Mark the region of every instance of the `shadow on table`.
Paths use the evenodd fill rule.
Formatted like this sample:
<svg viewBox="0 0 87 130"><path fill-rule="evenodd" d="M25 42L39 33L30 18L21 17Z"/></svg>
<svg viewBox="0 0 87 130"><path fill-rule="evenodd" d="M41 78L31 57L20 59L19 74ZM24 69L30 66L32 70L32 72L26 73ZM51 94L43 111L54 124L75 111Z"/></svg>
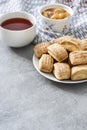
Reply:
<svg viewBox="0 0 87 130"><path fill-rule="evenodd" d="M86 94L87 92L87 82L75 84L67 84L59 83L51 81L50 80L51 84L54 84L54 87L61 89L64 91L67 91L72 93L81 94Z"/></svg>
<svg viewBox="0 0 87 130"><path fill-rule="evenodd" d="M25 58L29 60L32 60L33 52L33 45L31 44L24 47L18 48L10 48L11 50L19 56Z"/></svg>

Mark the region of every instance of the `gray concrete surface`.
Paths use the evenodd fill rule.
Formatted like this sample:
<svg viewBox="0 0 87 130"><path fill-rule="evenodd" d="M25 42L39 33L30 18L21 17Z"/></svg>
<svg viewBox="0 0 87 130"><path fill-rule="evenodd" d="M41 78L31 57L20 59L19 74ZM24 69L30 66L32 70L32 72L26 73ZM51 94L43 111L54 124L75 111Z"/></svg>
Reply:
<svg viewBox="0 0 87 130"><path fill-rule="evenodd" d="M29 45L23 48L15 49L10 48L5 45L3 44L5 43L0 42L0 130L87 130L87 83L84 83L75 85L71 85L56 83L49 80L43 77L37 72L33 66L32 61L32 57L33 53L32 49L33 45Z"/></svg>

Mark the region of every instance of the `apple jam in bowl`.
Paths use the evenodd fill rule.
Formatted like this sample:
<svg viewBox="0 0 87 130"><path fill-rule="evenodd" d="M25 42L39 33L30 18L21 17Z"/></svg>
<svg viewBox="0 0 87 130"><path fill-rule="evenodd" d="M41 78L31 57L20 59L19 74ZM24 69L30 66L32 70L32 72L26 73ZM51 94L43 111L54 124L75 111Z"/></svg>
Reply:
<svg viewBox="0 0 87 130"><path fill-rule="evenodd" d="M68 31L72 15L73 15L73 11L72 8L69 7L63 4L48 4L50 5L45 5L41 7L39 11L41 23L42 23L42 27L46 30L51 31L58 33L66 33Z"/></svg>
<svg viewBox="0 0 87 130"><path fill-rule="evenodd" d="M71 15L70 14L68 11L67 11L61 8L51 8L44 10L42 13L42 15L48 18L57 20L58 19L63 19Z"/></svg>

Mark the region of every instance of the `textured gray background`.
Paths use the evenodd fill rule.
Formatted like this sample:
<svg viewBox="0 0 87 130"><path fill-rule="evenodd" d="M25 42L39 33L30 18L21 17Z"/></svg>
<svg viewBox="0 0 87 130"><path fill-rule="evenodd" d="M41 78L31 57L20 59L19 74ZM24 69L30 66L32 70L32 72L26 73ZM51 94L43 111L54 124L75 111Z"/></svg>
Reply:
<svg viewBox="0 0 87 130"><path fill-rule="evenodd" d="M33 49L33 44L27 46L23 48L17 49L10 48L5 45L7 44L0 42L0 130L87 130L87 83L85 83L74 85L62 84L53 82L41 76L34 68L32 63ZM86 38L87 36L87 7L86 0L72 0L74 2L69 2L69 0L65 0L64 4L68 4L67 3L71 6L76 5L74 9L78 10L78 7L80 12L79 14L75 12L75 14L73 17L71 28L69 33L74 35L79 38ZM51 0L42 0L28 0L0 0L0 13L4 13L19 10L29 11L33 12L33 8L35 8L50 1ZM56 34L50 34L50 35L42 31L43 32L40 31L41 38L46 39L51 37L49 36L53 36ZM76 1L78 2L79 1L79 4L76 4ZM60 2L61 4L61 0L59 0ZM38 38L40 37L39 35Z"/></svg>
<svg viewBox="0 0 87 130"><path fill-rule="evenodd" d="M41 76L34 68L32 62L32 57L33 53L32 49L33 45L32 44L20 49L13 49L8 47L3 43L0 42L0 130L84 130L82 129L87 130L87 83L85 83L74 85L67 85L53 82Z"/></svg>

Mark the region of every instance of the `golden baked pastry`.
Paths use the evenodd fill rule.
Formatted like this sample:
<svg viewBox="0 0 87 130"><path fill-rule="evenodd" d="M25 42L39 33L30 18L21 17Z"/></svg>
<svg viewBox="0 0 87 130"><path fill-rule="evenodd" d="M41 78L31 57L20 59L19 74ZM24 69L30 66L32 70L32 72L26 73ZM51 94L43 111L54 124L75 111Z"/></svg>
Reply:
<svg viewBox="0 0 87 130"><path fill-rule="evenodd" d="M63 41L68 40L66 39L71 40L75 37L71 36L62 36L64 37L60 37L58 38L53 40L52 43L56 43L61 44L62 42Z"/></svg>
<svg viewBox="0 0 87 130"><path fill-rule="evenodd" d="M53 68L53 59L50 55L46 54L43 54L40 59L39 62L39 69L40 71L49 73L52 72Z"/></svg>
<svg viewBox="0 0 87 130"><path fill-rule="evenodd" d="M47 47L53 43L47 42L41 42L43 43L39 43L34 46L34 52L37 58L40 58L42 54L48 53L47 52Z"/></svg>
<svg viewBox="0 0 87 130"><path fill-rule="evenodd" d="M55 63L54 66L54 70L53 71L54 75L58 80L69 79L70 77L70 66L66 63Z"/></svg>
<svg viewBox="0 0 87 130"><path fill-rule="evenodd" d="M81 49L80 45L81 41L77 39L72 36L65 36L63 37L59 37L61 38L57 39L57 43L61 44L66 50L71 51L76 51L81 50ZM55 39L55 41L56 41L56 40Z"/></svg>
<svg viewBox="0 0 87 130"><path fill-rule="evenodd" d="M80 80L87 79L87 65L80 65L78 66L72 67L71 72L71 80Z"/></svg>
<svg viewBox="0 0 87 130"><path fill-rule="evenodd" d="M80 44L80 40L78 40L74 38L73 39L69 41L68 39L64 41L61 42L61 44L66 50L71 51L76 51L81 50Z"/></svg>
<svg viewBox="0 0 87 130"><path fill-rule="evenodd" d="M60 62L68 58L68 54L66 50L63 48L65 47L63 47L59 44L56 43L51 45L48 47L48 52L56 61Z"/></svg>
<svg viewBox="0 0 87 130"><path fill-rule="evenodd" d="M87 50L87 39L83 39L81 42L81 49L83 50Z"/></svg>
<svg viewBox="0 0 87 130"><path fill-rule="evenodd" d="M78 65L87 64L87 51L73 51L75 52L71 52L69 55L69 59L72 65Z"/></svg>

